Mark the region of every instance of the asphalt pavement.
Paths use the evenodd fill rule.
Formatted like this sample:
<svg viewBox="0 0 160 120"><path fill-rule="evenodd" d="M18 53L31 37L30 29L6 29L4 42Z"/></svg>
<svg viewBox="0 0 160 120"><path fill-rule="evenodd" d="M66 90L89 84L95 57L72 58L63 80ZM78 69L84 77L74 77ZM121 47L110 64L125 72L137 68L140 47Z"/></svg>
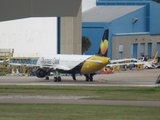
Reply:
<svg viewBox="0 0 160 120"><path fill-rule="evenodd" d="M38 78L35 76L11 76L13 75L5 76L0 76L0 85L73 85L92 86L131 86L159 86L159 84L156 84L157 79L160 74L160 69L144 69L146 70L141 70L139 71L135 70L131 70L119 72L116 72L112 74L99 74L94 76L93 79L94 79L93 82L86 82L84 76L79 76L81 75L76 76L77 80L75 81L73 80L71 76L61 76L62 82L54 82L53 79L54 77L52 76L51 75L49 80L45 80L44 78Z"/></svg>

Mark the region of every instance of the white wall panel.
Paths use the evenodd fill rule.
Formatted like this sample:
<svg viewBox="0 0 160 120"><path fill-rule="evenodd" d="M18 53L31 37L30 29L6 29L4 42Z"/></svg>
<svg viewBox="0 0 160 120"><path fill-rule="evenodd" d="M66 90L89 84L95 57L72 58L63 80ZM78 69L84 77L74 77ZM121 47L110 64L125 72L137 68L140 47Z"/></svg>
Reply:
<svg viewBox="0 0 160 120"><path fill-rule="evenodd" d="M0 49L6 48L9 49L14 49L14 56L25 57L39 56L43 54L57 54L57 17L46 17L44 18L31 18L15 20L10 21L0 22Z"/></svg>
<svg viewBox="0 0 160 120"><path fill-rule="evenodd" d="M96 6L96 0L82 0L82 12L86 10L95 6Z"/></svg>

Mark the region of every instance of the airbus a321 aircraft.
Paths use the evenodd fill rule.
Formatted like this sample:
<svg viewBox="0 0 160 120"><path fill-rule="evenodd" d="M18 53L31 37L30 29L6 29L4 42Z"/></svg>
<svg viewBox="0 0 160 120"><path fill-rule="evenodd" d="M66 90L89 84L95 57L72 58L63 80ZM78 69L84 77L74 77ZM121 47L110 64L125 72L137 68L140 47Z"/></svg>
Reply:
<svg viewBox="0 0 160 120"><path fill-rule="evenodd" d="M77 73L85 75L86 81L93 81L93 77L95 74L95 72L101 69L107 65L108 63L109 65L110 60L107 56L108 46L108 29L104 31L104 34L101 41L99 50L97 55L67 55L63 54L49 55L41 56L38 60L36 66L40 67L36 70L36 76L39 78L44 78L49 79L50 72L54 72L55 73L54 80L56 82L60 82L61 80L59 73L64 73L73 75L72 76L73 80L76 80L76 75Z"/></svg>

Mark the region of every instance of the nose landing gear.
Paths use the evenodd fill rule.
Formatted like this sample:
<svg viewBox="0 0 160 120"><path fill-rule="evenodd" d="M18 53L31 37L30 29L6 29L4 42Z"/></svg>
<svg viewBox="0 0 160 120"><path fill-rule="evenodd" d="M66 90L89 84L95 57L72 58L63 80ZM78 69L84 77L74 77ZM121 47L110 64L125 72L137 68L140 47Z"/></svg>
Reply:
<svg viewBox="0 0 160 120"><path fill-rule="evenodd" d="M84 74L84 75L86 78L86 82L90 81L94 81L93 80L94 73L92 74Z"/></svg>

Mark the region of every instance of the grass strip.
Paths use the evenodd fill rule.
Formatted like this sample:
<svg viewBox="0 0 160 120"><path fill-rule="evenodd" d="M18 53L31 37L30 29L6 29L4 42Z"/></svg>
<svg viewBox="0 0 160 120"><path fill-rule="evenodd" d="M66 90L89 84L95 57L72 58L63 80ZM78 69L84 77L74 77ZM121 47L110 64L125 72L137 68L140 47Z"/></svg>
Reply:
<svg viewBox="0 0 160 120"><path fill-rule="evenodd" d="M53 104L20 104L6 103L4 104L0 103L0 119L3 120L52 120L101 120L159 120L160 116L159 111L160 111L160 107L147 107L127 106L120 106L100 105L81 105Z"/></svg>

